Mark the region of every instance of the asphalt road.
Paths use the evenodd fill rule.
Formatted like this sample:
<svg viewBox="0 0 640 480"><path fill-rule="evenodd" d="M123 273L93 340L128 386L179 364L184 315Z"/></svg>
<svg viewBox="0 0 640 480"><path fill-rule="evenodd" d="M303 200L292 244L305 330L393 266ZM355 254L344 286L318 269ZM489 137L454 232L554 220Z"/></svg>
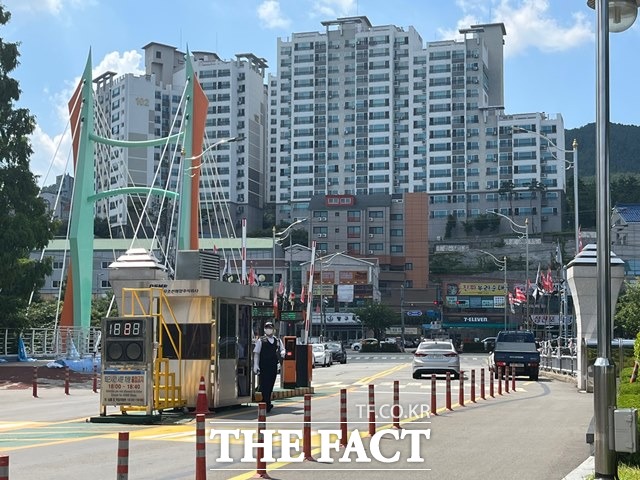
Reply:
<svg viewBox="0 0 640 480"><path fill-rule="evenodd" d="M445 479L561 479L590 455L584 437L593 409L593 395L578 392L572 384L543 378L538 383L519 379L516 391L493 398L479 399L480 385L476 386L477 403L470 403L469 373L465 382L465 407L458 405L459 382L452 382L453 411L444 411L444 379L437 381L437 416L428 416L426 409L430 402L430 379L415 380L411 378L410 354L366 359L367 354L350 353L349 364L314 369L313 378L312 418L315 462L269 462L269 476L279 479L299 479L301 475L321 479L340 479L361 477L364 469L368 479L386 479L392 474L395 479L434 478ZM52 479L112 479L115 475L118 431L130 431L129 479L193 479L195 475L195 426L192 418L177 419L176 424L141 426L87 423L87 418L99 412L99 397L88 388L75 387L67 397L60 384L39 390L39 398L32 398L30 388L0 387L0 455L10 456L10 478L19 480ZM252 478L255 474L255 463L241 461L245 447L239 440L230 443L231 462L215 462L221 455L220 435L210 440L211 430L255 430L256 410L255 405L215 412L207 420L207 466L209 479ZM380 441L380 453L388 457L399 454L398 461L390 462L370 459L375 449L369 444L367 404L369 385L374 385L378 433L393 423L389 417L395 379L399 382L402 431L430 431L420 436L419 448L410 443L418 434L405 433L404 440L388 429ZM361 442L352 433L347 450L320 450L320 431L339 428L339 395L342 388L348 392L348 432L359 431ZM267 419L267 429L302 429L302 398L280 400ZM484 355L463 354L462 361L463 370L477 369L476 384L480 378L479 369L487 363ZM282 456L276 441L275 456ZM422 462L407 462L412 456Z"/></svg>

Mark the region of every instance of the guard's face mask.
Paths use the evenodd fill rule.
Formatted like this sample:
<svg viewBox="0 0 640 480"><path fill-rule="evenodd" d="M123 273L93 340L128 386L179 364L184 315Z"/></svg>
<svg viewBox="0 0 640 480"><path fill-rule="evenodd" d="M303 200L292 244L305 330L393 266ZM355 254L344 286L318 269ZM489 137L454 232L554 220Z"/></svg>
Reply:
<svg viewBox="0 0 640 480"><path fill-rule="evenodd" d="M274 331L272 328L265 328L264 330L265 334L270 335L272 335Z"/></svg>

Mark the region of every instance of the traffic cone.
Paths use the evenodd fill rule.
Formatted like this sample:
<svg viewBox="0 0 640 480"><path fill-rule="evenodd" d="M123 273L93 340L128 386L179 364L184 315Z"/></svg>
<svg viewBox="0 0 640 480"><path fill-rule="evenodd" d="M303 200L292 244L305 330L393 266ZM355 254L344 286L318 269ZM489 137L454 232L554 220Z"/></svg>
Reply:
<svg viewBox="0 0 640 480"><path fill-rule="evenodd" d="M199 388L196 405L196 414L205 414L209 413L208 401L206 392L205 381L204 376L201 376Z"/></svg>

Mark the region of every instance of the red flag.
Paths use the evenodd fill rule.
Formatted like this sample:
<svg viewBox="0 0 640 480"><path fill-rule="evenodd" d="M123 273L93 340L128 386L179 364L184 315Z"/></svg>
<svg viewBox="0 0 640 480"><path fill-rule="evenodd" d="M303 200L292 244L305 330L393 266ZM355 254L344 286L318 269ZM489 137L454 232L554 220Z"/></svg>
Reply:
<svg viewBox="0 0 640 480"><path fill-rule="evenodd" d="M248 284L251 285L255 285L256 283L256 277L255 272L253 268L253 266L251 266L248 273Z"/></svg>
<svg viewBox="0 0 640 480"><path fill-rule="evenodd" d="M526 301L526 296L522 288L516 286L515 291L515 299L516 303L522 303Z"/></svg>
<svg viewBox="0 0 640 480"><path fill-rule="evenodd" d="M278 313L278 296L276 291L274 288L273 301L274 317L277 317Z"/></svg>
<svg viewBox="0 0 640 480"><path fill-rule="evenodd" d="M581 232L581 226L579 226L578 229L578 252L581 252L583 248L583 244Z"/></svg>
<svg viewBox="0 0 640 480"><path fill-rule="evenodd" d="M306 296L306 289L304 285L302 288L302 290L300 296L300 302L304 304Z"/></svg>
<svg viewBox="0 0 640 480"><path fill-rule="evenodd" d="M279 283L278 290L278 295L282 296L284 293L284 285L282 279L281 279Z"/></svg>
<svg viewBox="0 0 640 480"><path fill-rule="evenodd" d="M214 243L213 250L214 254L217 254L218 253L218 249L216 245Z"/></svg>
<svg viewBox="0 0 640 480"><path fill-rule="evenodd" d="M543 281L543 287L545 291L545 292L550 293L553 291L554 287L550 266L546 275Z"/></svg>

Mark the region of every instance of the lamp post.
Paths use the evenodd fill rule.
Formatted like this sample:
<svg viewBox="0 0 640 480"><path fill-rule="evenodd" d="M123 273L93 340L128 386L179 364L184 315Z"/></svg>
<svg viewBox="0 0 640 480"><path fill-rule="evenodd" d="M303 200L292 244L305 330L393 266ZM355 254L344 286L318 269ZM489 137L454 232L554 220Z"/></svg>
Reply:
<svg viewBox="0 0 640 480"><path fill-rule="evenodd" d="M611 361L612 320L611 315L611 294L609 286L611 281L610 245L609 150L609 30L616 32L624 31L634 23L637 16L638 6L635 0L588 0L588 6L595 9L597 19L596 66L596 154L597 214L596 218L597 290L597 357L594 364L595 472L596 478L617 478L617 462L615 450L611 448L611 424L610 412L616 405L615 378L615 368Z"/></svg>
<svg viewBox="0 0 640 480"><path fill-rule="evenodd" d="M276 283L275 282L275 264L276 242L276 237L281 237L280 240L284 240L287 234L291 235L290 229L294 226L303 222L307 220L304 218L295 221L287 227L282 231L277 233L275 225L272 228L272 283L273 283L272 287L274 290L273 295L275 296ZM286 333L283 328L284 324L282 322L280 330L284 336ZM290 265L288 270L291 271Z"/></svg>
<svg viewBox="0 0 640 480"><path fill-rule="evenodd" d="M572 153L572 161L563 160L567 163L571 165L567 168L573 168L573 186L574 208L574 225L575 249L576 255L579 250L579 219L578 196L578 143L576 139L573 140L572 146L572 150L567 150L560 147L545 135L541 133L521 127L515 127L514 130L530 133L534 134L544 139L555 149L565 154L568 153ZM556 159L558 158L552 154Z"/></svg>
<svg viewBox="0 0 640 480"><path fill-rule="evenodd" d="M512 230L516 233L522 234L522 232L517 232L513 227L524 229L525 241L525 248L526 268L525 272L526 278L525 282L526 298L526 324L528 328L530 322L529 309L529 290L529 249L528 222L528 218L525 218L525 225L520 225L516 223L508 217L496 211L491 210L487 210L487 212L497 215L506 219L511 223Z"/></svg>
<svg viewBox="0 0 640 480"><path fill-rule="evenodd" d="M483 253L490 256L493 260L496 266L500 267L500 269L504 271L504 288L505 292L504 297L504 330L507 330L507 313L508 295L507 272L507 258L505 255L502 260L500 260L492 254L486 251L482 250L477 250Z"/></svg>

